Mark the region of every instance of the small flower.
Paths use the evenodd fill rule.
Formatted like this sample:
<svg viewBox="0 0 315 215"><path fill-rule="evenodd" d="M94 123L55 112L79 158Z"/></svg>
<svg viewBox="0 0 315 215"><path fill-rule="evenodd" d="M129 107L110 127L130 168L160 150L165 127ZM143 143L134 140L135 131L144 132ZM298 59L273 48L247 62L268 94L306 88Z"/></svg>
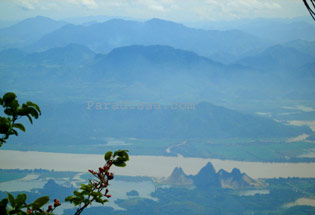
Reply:
<svg viewBox="0 0 315 215"><path fill-rule="evenodd" d="M56 199L54 199L54 206L55 208L61 205L60 201Z"/></svg>
<svg viewBox="0 0 315 215"><path fill-rule="evenodd" d="M51 212L53 210L53 206L51 205L49 205L47 211L45 212Z"/></svg>
<svg viewBox="0 0 315 215"><path fill-rule="evenodd" d="M110 167L107 165L106 164L103 168L106 173L108 171Z"/></svg>
<svg viewBox="0 0 315 215"><path fill-rule="evenodd" d="M112 173L111 172L108 176L108 180L112 180L114 178L114 174Z"/></svg>

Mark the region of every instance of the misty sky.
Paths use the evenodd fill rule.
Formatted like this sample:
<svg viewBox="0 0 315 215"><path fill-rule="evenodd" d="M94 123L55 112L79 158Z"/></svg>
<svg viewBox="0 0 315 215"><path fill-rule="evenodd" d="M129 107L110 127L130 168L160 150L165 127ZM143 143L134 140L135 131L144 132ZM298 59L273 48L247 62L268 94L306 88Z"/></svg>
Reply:
<svg viewBox="0 0 315 215"><path fill-rule="evenodd" d="M72 17L96 15L117 16L146 20L152 18L158 18L182 22L192 22L222 20L228 20L244 18L266 17L271 18L289 18L309 15L303 4L302 0L0 0L0 20L19 20L39 15L57 19L63 19Z"/></svg>

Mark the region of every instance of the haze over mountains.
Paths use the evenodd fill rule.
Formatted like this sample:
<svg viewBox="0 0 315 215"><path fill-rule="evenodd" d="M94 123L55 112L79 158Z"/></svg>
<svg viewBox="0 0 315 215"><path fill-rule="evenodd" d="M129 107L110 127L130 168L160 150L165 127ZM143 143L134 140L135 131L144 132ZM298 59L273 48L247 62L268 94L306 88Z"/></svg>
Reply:
<svg viewBox="0 0 315 215"><path fill-rule="evenodd" d="M20 48L30 44L38 40L43 36L58 29L67 23L63 21L57 21L44 17L38 16L38 17L27 19L20 22L14 25L0 30L0 49L13 48Z"/></svg>
<svg viewBox="0 0 315 215"><path fill-rule="evenodd" d="M69 141L75 134L86 135L84 142L93 136L135 137L139 138L238 137L265 138L263 137L290 137L304 133L312 133L305 127L293 127L261 117L245 114L207 103L221 103L225 101L268 100L280 100L291 99L312 100L315 94L314 87L315 41L296 40L276 45L262 38L237 30L227 30L223 31L194 29L176 23L158 19L154 19L144 22L130 21L115 19L100 23L93 23L85 25L74 25L41 17L35 17L10 27L0 30L1 34L12 40L10 42L1 39L0 65L1 91L14 91L23 97L37 99L52 115L51 121L64 121L60 124L54 122L46 125L49 134L44 142L54 141L54 126L63 134L62 128L68 128L65 137L69 134ZM175 102L186 102L196 104L196 110L170 110L148 111L144 110L106 111L87 110L88 101L96 103L116 102L155 103L168 106ZM78 119L83 124L73 128L69 125ZM90 132L83 131L94 124L97 128ZM49 106L56 108L51 113Z"/></svg>
<svg viewBox="0 0 315 215"><path fill-rule="evenodd" d="M49 94L57 89L63 89L66 85L78 88L86 86L84 92L80 91L80 97L87 99L91 97L107 99L109 95L107 90L112 90L111 97L123 100L137 99L163 102L172 100L187 100L197 102L210 99L215 100L234 97L245 98L255 97L259 98L286 97L291 96L292 90L299 93L299 99L310 99L314 94L312 86L314 82L314 58L291 48L279 46L272 47L258 55L251 57L245 58L237 64L226 65L198 55L192 52L177 49L167 46L156 45L152 46L142 46L138 45L119 48L115 49L108 54L97 54L86 47L79 45L71 44L64 47L51 49L43 52L28 53L17 50L5 50L0 52L0 61L3 66L1 76L7 80L14 79L14 82L2 83L8 87L12 84L17 87L25 85L27 81L34 84L29 87L40 88ZM70 95L77 96L77 91L72 90ZM42 80L36 83L38 79ZM295 85L294 89L290 88Z"/></svg>

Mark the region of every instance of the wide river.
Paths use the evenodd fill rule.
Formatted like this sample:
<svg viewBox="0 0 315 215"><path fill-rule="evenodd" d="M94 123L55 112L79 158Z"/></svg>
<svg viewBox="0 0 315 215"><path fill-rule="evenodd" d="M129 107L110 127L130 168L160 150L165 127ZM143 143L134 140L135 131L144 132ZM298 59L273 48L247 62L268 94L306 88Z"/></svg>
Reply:
<svg viewBox="0 0 315 215"><path fill-rule="evenodd" d="M315 163L279 163L257 162L248 162L228 160L197 158L176 157L156 156L131 156L126 168L116 168L112 170L118 175L139 176L162 177L169 176L175 167L182 167L182 168L186 174L196 174L207 162L211 162L214 166L216 170L223 169L230 171L236 167L250 176L254 178L294 177L315 177ZM68 171L87 172L88 169L97 169L99 166L104 164L104 156L97 154L80 154L54 153L29 151L0 150L0 169L33 169L37 168L48 169L53 169L56 171Z"/></svg>

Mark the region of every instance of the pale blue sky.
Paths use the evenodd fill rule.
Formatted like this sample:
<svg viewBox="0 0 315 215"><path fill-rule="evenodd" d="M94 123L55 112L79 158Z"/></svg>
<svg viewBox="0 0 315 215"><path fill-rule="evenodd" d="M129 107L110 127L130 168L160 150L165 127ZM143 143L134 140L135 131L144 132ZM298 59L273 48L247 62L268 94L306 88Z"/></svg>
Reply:
<svg viewBox="0 0 315 215"><path fill-rule="evenodd" d="M146 20L154 17L181 22L195 22L202 21L225 20L262 17L277 18L290 18L300 16L307 16L308 14L301 0L0 0L0 20L18 20L39 15L57 19L61 19L78 16L100 15L129 17Z"/></svg>

